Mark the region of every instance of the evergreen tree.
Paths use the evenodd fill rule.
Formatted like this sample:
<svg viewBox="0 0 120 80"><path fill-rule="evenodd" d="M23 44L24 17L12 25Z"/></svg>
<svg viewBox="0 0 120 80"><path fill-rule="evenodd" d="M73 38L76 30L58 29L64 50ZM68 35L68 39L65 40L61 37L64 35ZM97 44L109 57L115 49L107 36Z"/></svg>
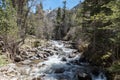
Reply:
<svg viewBox="0 0 120 80"><path fill-rule="evenodd" d="M66 0L64 0L63 3L64 7L63 5L63 13L62 20L65 21L66 17Z"/></svg>
<svg viewBox="0 0 120 80"><path fill-rule="evenodd" d="M82 15L83 13L82 22L82 30L84 33L84 35L87 35L90 39L90 43L88 47L88 50L84 52L84 55L88 61L93 63L96 64L103 65L107 65L107 67L109 62L111 64L115 59L115 54L113 49L113 45L114 45L112 41L111 43L111 40L116 41L117 38L115 38L118 33L119 28L116 26L120 23L118 21L118 24L116 25L113 24L115 24L114 21L117 22L117 20L119 21L119 15L118 17L119 11L118 12L119 8L117 6L120 3L116 1L118 0L111 1L113 0L99 0L93 1L89 0L85 0L83 4ZM115 11L115 10L118 11L117 14ZM112 22L112 19L110 17L114 18ZM116 4L116 6L115 6L112 4ZM116 19L115 14L116 14L117 17ZM113 28L112 24L113 25L115 26ZM104 56L108 55L107 56L107 57ZM118 4L115 3L117 2ZM114 9L115 8L116 8L118 9ZM116 45L118 46L117 43ZM108 6L109 4L109 8ZM102 60L102 64L101 62ZM109 61L110 60L112 61Z"/></svg>
<svg viewBox="0 0 120 80"><path fill-rule="evenodd" d="M59 25L62 21L62 14L60 6L57 11L56 21Z"/></svg>
<svg viewBox="0 0 120 80"><path fill-rule="evenodd" d="M58 8L57 13L55 26L54 32L56 33L54 33L55 39L61 39L62 37L61 27L62 21L62 15L61 8Z"/></svg>

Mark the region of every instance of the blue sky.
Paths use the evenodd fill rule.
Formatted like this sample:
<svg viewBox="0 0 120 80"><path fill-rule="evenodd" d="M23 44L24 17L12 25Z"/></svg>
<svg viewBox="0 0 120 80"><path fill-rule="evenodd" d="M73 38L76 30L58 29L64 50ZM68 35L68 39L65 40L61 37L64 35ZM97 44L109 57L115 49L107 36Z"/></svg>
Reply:
<svg viewBox="0 0 120 80"><path fill-rule="evenodd" d="M63 0L43 0L42 4L43 2L43 9L46 10L51 8L52 9L58 8L59 7L63 7ZM70 9L72 8L80 2L80 0L65 0L67 1L67 8ZM84 0L81 0L82 1Z"/></svg>

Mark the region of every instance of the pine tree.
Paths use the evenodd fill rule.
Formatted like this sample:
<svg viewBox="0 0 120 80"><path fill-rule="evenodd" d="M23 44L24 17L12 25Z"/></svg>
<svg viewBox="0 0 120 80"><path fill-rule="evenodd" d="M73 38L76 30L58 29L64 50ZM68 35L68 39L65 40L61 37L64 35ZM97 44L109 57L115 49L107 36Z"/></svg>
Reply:
<svg viewBox="0 0 120 80"><path fill-rule="evenodd" d="M85 0L83 4L83 9L82 11L84 15L83 14L83 19L82 23L85 23L83 24L82 25L82 29L86 36L87 35L90 39L90 43L88 47L88 50L84 52L84 56L85 55L87 60L95 64L103 65L107 64L107 60L108 59L111 57L112 57L111 54L112 53L111 50L111 45L112 45L110 40L109 39L114 36L113 30L109 29L111 27L107 28L104 27L108 26L112 25L112 22L109 20L108 20L106 16L111 16L112 12L113 13L112 9L110 9L110 8L103 6L108 4L112 1L110 0L97 0L93 1L89 0ZM108 55L110 56L105 59L102 58L105 56ZM104 63L104 59L106 62L106 63ZM103 61L102 63L99 61ZM88 13L89 11L89 15ZM112 64L112 61L111 62Z"/></svg>
<svg viewBox="0 0 120 80"><path fill-rule="evenodd" d="M54 33L55 39L61 39L62 37L61 27L62 21L62 15L61 8L58 8L57 13L55 26L54 32L56 33Z"/></svg>
<svg viewBox="0 0 120 80"><path fill-rule="evenodd" d="M62 17L61 8L59 7L57 11L56 21L58 25L59 24L62 22Z"/></svg>

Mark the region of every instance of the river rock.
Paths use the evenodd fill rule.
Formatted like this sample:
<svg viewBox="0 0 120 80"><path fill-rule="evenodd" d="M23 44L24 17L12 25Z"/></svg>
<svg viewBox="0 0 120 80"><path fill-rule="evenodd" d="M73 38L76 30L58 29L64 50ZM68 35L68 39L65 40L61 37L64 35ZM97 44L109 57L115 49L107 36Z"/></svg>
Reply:
<svg viewBox="0 0 120 80"><path fill-rule="evenodd" d="M62 61L66 61L68 60L64 57L60 60Z"/></svg>
<svg viewBox="0 0 120 80"><path fill-rule="evenodd" d="M23 60L21 56L15 56L14 59L15 62L19 62Z"/></svg>
<svg viewBox="0 0 120 80"><path fill-rule="evenodd" d="M31 80L43 80L39 77L38 78L34 78Z"/></svg>
<svg viewBox="0 0 120 80"><path fill-rule="evenodd" d="M90 76L88 75L84 76L78 75L78 80L92 80Z"/></svg>
<svg viewBox="0 0 120 80"><path fill-rule="evenodd" d="M24 65L29 65L32 61L28 59L29 60L25 60L21 62L20 63Z"/></svg>
<svg viewBox="0 0 120 80"><path fill-rule="evenodd" d="M65 71L64 68L58 68L60 69L56 69L54 73L63 73Z"/></svg>
<svg viewBox="0 0 120 80"><path fill-rule="evenodd" d="M68 58L73 58L77 55L73 54L70 54L69 53Z"/></svg>

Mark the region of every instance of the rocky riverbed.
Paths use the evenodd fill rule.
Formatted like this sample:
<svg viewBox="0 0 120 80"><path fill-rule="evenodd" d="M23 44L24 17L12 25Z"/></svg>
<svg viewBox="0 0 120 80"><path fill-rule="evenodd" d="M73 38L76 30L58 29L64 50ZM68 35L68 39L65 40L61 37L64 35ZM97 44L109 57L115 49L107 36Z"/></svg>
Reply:
<svg viewBox="0 0 120 80"><path fill-rule="evenodd" d="M20 57L18 56L16 60L17 60L21 59L22 61L15 63L11 63L5 66L1 67L0 68L0 80L107 80L106 76L104 74L99 68L92 66L89 65L89 63L86 63L80 62L80 59L81 53L80 53L75 49L72 48L71 42L67 41L56 41L50 40L46 45L37 47L36 48L28 49L24 51L21 52L21 56Z"/></svg>

